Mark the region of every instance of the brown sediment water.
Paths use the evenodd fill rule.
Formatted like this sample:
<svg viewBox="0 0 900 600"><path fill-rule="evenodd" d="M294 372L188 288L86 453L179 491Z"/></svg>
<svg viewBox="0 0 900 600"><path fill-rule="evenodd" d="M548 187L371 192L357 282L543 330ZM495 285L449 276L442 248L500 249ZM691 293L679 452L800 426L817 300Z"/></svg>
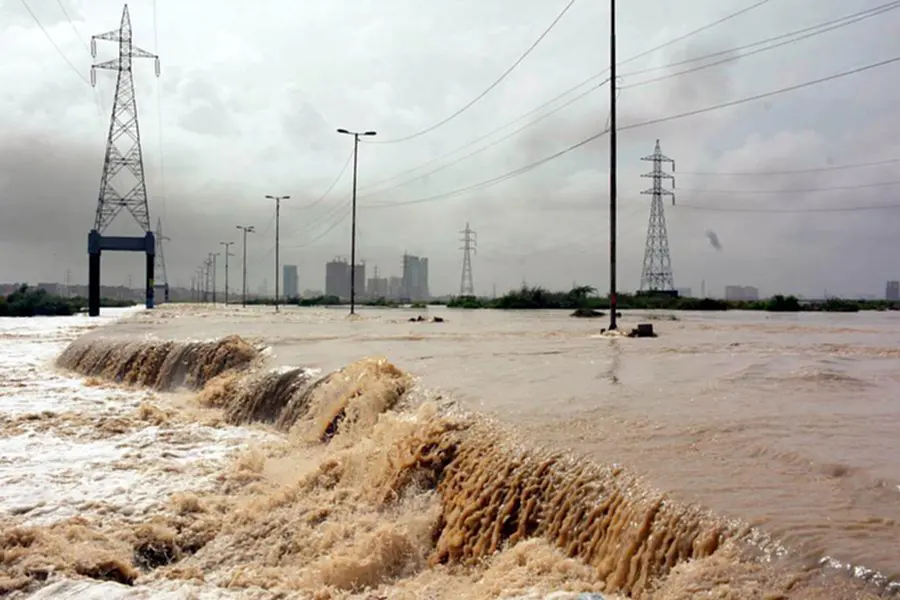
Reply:
<svg viewBox="0 0 900 600"><path fill-rule="evenodd" d="M202 331L242 335L267 344L266 366L247 371L262 360L254 346L235 336L223 342L171 343L165 322L190 335L195 308L167 307L81 338L59 361L82 374L163 389L186 385L199 391L198 402L219 410L230 423L263 423L284 434L282 443L253 449L236 461L217 493L197 495L136 533L111 535L135 556L121 558L148 579L199 580L219 587L337 593L377 590L386 597L490 597L525 588L592 590L644 598L859 598L888 593L897 547L896 497L890 497L890 464L872 486L858 448L832 447L828 461L808 460L817 436L835 441L834 428L813 428L824 421L822 408L810 400L818 392L827 406L838 387L845 397L854 389L871 414L886 414L872 390L897 384L878 361L891 361L891 339L880 326L786 323L789 333L778 343L775 323L682 320L657 324L664 337L652 341L600 339L562 315L519 316L442 312L448 323L407 324L401 312L384 311L348 324L342 314L326 311L287 311L278 317L259 311L206 311ZM836 335L864 337L866 343L842 344L843 355L864 356L864 367L815 369L797 358L816 360ZM779 386L794 403L782 402L784 429L797 428L786 449L767 444L772 419L765 403ZM162 375L169 354L211 357L194 375ZM708 397L686 393L692 376L702 378L694 387L717 391L714 401L731 404L730 422L714 421ZM824 557L873 569L854 582L820 565ZM842 525L847 516L834 508L874 514L857 528ZM787 497L806 506L808 522L791 527L801 506L779 506ZM681 365L664 380L650 358ZM747 382L769 393L750 406ZM857 553L856 537L873 533L864 553ZM728 506L715 492L732 499L741 487L743 501ZM688 478L666 495L659 491L680 476ZM842 505L831 503L850 491L848 479L856 493ZM831 487L831 497L802 497ZM797 329L806 326L809 343L802 344ZM797 489L776 487L793 476ZM861 587L863 579L875 580L871 590ZM11 575L28 577L18 566ZM448 583L465 592L454 596ZM814 522L831 508L830 518Z"/></svg>

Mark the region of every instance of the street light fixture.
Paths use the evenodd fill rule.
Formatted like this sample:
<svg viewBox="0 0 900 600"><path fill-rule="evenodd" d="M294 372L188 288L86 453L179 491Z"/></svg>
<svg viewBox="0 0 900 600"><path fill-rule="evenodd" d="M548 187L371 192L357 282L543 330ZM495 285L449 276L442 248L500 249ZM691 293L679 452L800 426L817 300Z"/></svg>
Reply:
<svg viewBox="0 0 900 600"><path fill-rule="evenodd" d="M225 293L224 302L227 307L229 300L229 257L234 255L230 251L230 246L234 244L234 242L219 242L225 249L224 253L225 261Z"/></svg>
<svg viewBox="0 0 900 600"><path fill-rule="evenodd" d="M280 196L265 195L267 199L275 200L276 204L275 244L275 312L278 312L279 308L279 237L280 215L280 204L282 200L290 199L290 195Z"/></svg>
<svg viewBox="0 0 900 600"><path fill-rule="evenodd" d="M246 308L247 282L246 284L247 268L246 259L247 255L246 251L247 239L247 233L255 233L255 226L246 226L238 225L236 228L243 231L242 267L243 274L242 281L242 306Z"/></svg>
<svg viewBox="0 0 900 600"><path fill-rule="evenodd" d="M357 195L357 176L358 154L359 138L362 136L374 136L378 134L374 131L356 132L341 128L336 131L341 134L352 135L354 139L353 168L352 199L351 236L350 292L350 300L351 304L350 313L351 315L355 314L355 306L356 244L356 217Z"/></svg>

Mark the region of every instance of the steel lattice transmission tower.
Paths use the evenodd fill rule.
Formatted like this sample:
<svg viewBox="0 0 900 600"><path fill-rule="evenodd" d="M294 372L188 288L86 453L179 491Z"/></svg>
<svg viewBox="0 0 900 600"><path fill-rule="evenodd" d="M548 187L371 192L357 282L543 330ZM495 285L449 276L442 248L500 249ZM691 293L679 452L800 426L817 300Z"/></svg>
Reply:
<svg viewBox="0 0 900 600"><path fill-rule="evenodd" d="M671 180L674 189L674 176L663 171L663 163L671 163L673 173L675 168L674 160L661 153L659 140L656 140L654 153L640 160L653 162L653 171L640 176L652 179L652 187L640 193L652 197L641 279L641 291L671 291L675 289L672 271L663 201L664 196L671 196L673 206L675 202L674 193L663 187L664 180Z"/></svg>
<svg viewBox="0 0 900 600"><path fill-rule="evenodd" d="M148 309L154 308L157 241L151 228L132 70L132 58L154 58L156 75L160 74L159 57L134 46L127 3L123 10L119 29L91 37L91 54L96 58L96 40L117 41L119 48L118 58L91 66L91 84L96 86L96 69L117 70L117 80L94 224L88 236L89 271L88 280L88 315L94 317L100 315L101 257L103 251L144 252L146 259L145 304ZM123 209L131 213L143 232L141 237L105 236L104 232Z"/></svg>
<svg viewBox="0 0 900 600"><path fill-rule="evenodd" d="M93 36L91 40L91 54L96 57L96 40L117 41L119 48L118 58L92 65L91 72L91 84L96 86L96 69L117 70L117 80L95 221L94 229L102 234L122 209L128 210L145 232L151 231L149 212L132 69L132 59L137 58L154 58L156 76L160 74L159 57L132 45L132 29L127 3L123 10L119 29ZM119 183L130 187L117 189L113 182L126 170L134 177L132 181ZM128 189L123 194L120 189Z"/></svg>
<svg viewBox="0 0 900 600"><path fill-rule="evenodd" d="M164 255L163 241L171 241L171 238L164 236L161 219L158 217L155 234L156 249L155 258L155 265L154 270L157 275L155 284L158 289L162 289L165 303L169 301L169 286L167 277L166 266Z"/></svg>
<svg viewBox="0 0 900 600"><path fill-rule="evenodd" d="M477 253L477 241L476 232L470 228L469 223L467 223L465 229L459 232L462 236L461 241L463 245L460 249L463 251L463 263L460 288L460 297L464 296L475 297L472 269L472 255Z"/></svg>

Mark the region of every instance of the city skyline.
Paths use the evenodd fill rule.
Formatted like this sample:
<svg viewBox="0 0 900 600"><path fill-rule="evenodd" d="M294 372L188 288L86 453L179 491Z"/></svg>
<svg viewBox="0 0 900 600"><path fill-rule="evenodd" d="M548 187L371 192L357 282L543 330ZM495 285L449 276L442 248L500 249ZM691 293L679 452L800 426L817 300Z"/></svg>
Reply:
<svg viewBox="0 0 900 600"><path fill-rule="evenodd" d="M357 124L379 130L377 143L361 143L359 257L390 272L402 251L429 257L433 294L456 293L462 261L456 232L468 221L479 231L479 253L473 263L477 290L514 288L523 280L561 290L574 280L607 290L607 152L603 139L506 183L457 196L400 206L501 175L572 145L600 128L609 110L602 89L500 142L513 126L483 142L497 145L455 165L445 165L479 148L478 144L415 172L402 173L483 136L605 68L605 48L592 33L608 26L603 6L576 4L540 46L495 90L447 126L405 142L382 144L427 128L467 104L522 53L561 7L503 0L488 9L467 1L445 14L428 6L412 14L390 0L375 13L335 8L300 17L281 12L275 28L304 32L304 46L323 49L309 56L293 51L291 38L272 34L270 20L283 4L275 1L255 15L199 0L208 18L198 29L193 8L162 6L156 24L147 6L130 6L136 35L163 56L162 77L135 70L152 220L162 219L167 235L166 254L170 285L188 284L197 264L242 222L258 229L248 237L249 290L274 277L274 214L264 196L273 187L293 195L282 207L282 264L297 264L300 282L320 281L317 272L329 257L349 254L349 222L339 220L349 196L349 172L319 201L346 164L350 148L333 128ZM844 170L843 166L900 157L893 98L899 85L887 67L755 103L620 133L620 279L622 290L638 289L649 208L639 157L649 154L657 137L676 164L678 206L666 208L675 287L745 285L813 297L826 288L836 294L884 293L884 282L899 276L891 258L898 248L888 210L815 211L890 204L890 185L842 191L833 188L900 180L896 163ZM17 259L0 261L0 281L62 281L68 269L74 282L87 280L85 236L94 212L114 81L100 73L96 95L85 82L91 58L78 37L115 27L122 4L103 0L86 6L64 1L71 24L53 0L29 3L48 36L17 2L0 5L0 47L8 58L0 72L6 93L0 117L8 133L0 143L0 255ZM895 12L722 65L644 85L634 85L688 68L667 68L641 75L639 71L733 48L858 11L833 1L812 8L770 3L621 68L620 126L725 103L887 58ZM627 58L750 5L744 2L703 0L686 11L659 4L656 12L622 6L619 21L620 56ZM104 256L104 284L140 278L143 264L139 256ZM819 172L734 177L723 173L812 168ZM201 42L207 27L230 41L228 52ZM265 62L266 55L292 56L286 73ZM363 23L371 28L348 46L342 34ZM250 81L275 80L282 93L272 95ZM712 250L704 232L715 230L724 250ZM785 208L814 211L781 214L751 211ZM829 192L743 193L832 188ZM880 94L860 93L874 80ZM62 59L46 36L53 39L74 69ZM326 52L334 59L326 66L317 58ZM416 46L416 60L405 49Z"/></svg>

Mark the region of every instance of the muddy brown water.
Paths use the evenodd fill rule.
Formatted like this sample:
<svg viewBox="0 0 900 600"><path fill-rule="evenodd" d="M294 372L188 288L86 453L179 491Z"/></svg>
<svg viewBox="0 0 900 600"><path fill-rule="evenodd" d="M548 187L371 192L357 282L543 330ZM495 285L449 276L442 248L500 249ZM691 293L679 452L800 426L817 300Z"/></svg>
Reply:
<svg viewBox="0 0 900 600"><path fill-rule="evenodd" d="M575 451L601 464L621 464L679 500L701 504L719 514L757 524L807 561L823 560L868 579L876 572L894 582L900 575L900 313L817 314L671 313L653 315L657 339L615 339L599 336L606 320L579 320L557 311L510 312L449 310L439 307L419 311L361 308L359 318L347 319L347 309L252 308L171 306L94 331L87 336L175 339L206 339L235 334L271 347L271 366L302 366L333 370L364 357L382 355L420 379L420 386L439 391L466 406L514 425L538 444ZM410 315L441 315L445 323L409 323ZM650 319L645 313L624 313L625 326Z"/></svg>

